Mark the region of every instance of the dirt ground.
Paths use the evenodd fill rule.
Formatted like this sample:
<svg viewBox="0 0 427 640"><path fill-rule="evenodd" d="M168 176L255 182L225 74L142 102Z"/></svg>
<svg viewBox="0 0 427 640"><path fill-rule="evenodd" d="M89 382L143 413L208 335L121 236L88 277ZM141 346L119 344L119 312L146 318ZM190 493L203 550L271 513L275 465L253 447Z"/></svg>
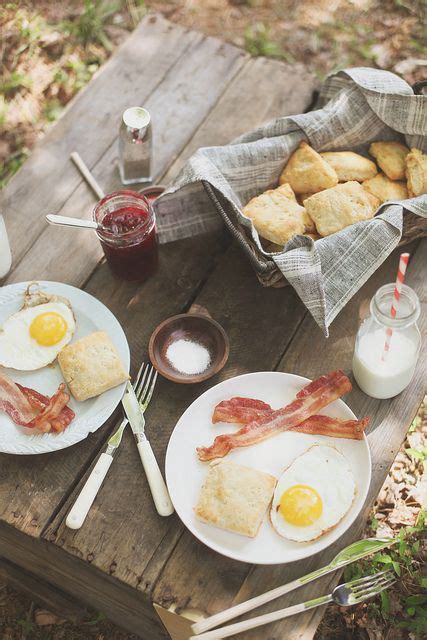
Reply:
<svg viewBox="0 0 427 640"><path fill-rule="evenodd" d="M410 83L427 78L427 45L425 37L426 0L152 0L70 0L66 3L53 0L10 2L0 0L0 189L19 168L47 127L58 118L66 104L87 82L135 26L147 10L161 12L170 20L229 41L256 55L275 57L289 63L302 62L321 79L330 72L348 66L373 66L390 70L401 75ZM398 552L375 559L374 566L391 565L402 574L387 598L347 610L329 607L315 640L344 640L348 639L395 640L427 637L427 578L425 566L426 541L420 506L426 500L427 410L423 405L381 491L366 530L365 535L402 535ZM0 578L0 640L131 640L135 637L122 631L107 621L102 613L90 612L78 626L54 615L2 584ZM368 567L362 566L353 569L360 572Z"/></svg>

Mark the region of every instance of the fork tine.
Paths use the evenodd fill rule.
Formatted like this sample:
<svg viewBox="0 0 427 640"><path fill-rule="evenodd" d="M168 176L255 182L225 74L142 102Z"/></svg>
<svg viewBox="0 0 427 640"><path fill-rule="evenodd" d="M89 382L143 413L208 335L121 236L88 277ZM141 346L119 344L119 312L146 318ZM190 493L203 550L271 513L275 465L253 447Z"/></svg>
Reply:
<svg viewBox="0 0 427 640"><path fill-rule="evenodd" d="M371 574L362 578L357 579L347 582L346 586L351 588L356 586L363 585L369 582L379 579L385 575L393 575L389 569L384 570L375 574Z"/></svg>
<svg viewBox="0 0 427 640"><path fill-rule="evenodd" d="M134 385L133 385L135 390L136 390L140 381L141 377L145 364L146 363L142 362L135 379Z"/></svg>
<svg viewBox="0 0 427 640"><path fill-rule="evenodd" d="M375 596L392 586L396 581L395 579L391 579L382 583L378 586L365 591L358 595L353 595L353 601L355 605L367 599Z"/></svg>
<svg viewBox="0 0 427 640"><path fill-rule="evenodd" d="M145 407L147 407L151 400L156 382L157 380L158 373L156 370L152 379L150 388L144 402Z"/></svg>
<svg viewBox="0 0 427 640"><path fill-rule="evenodd" d="M353 588L350 589L352 594L356 596L361 595L368 590L374 589L391 580L395 580L394 574L389 576L385 576L378 580L367 584L368 585L361 586L355 589Z"/></svg>
<svg viewBox="0 0 427 640"><path fill-rule="evenodd" d="M135 394L140 402L143 394L143 388L145 387L146 383L147 376L150 372L150 365L147 364L145 368L141 379L138 385L135 389Z"/></svg>
<svg viewBox="0 0 427 640"><path fill-rule="evenodd" d="M146 398L150 388L152 375L153 375L153 367L150 365L148 365L147 372L147 376L145 379L144 387L141 393L140 399L139 400L141 404L145 404Z"/></svg>

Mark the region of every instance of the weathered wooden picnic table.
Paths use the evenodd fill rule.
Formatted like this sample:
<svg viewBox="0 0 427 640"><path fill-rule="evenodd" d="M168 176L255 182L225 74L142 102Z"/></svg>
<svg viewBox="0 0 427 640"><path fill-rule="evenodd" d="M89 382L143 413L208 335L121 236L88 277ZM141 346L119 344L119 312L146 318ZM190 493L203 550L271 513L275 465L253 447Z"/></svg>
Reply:
<svg viewBox="0 0 427 640"><path fill-rule="evenodd" d="M254 59L237 48L173 24L158 16L148 16L63 115L3 192L1 210L5 215L14 257L13 269L3 284L33 279L58 280L84 289L105 303L118 317L130 343L133 373L145 356L149 337L155 326L166 317L186 310L194 303L202 305L224 326L230 338L231 354L224 371L201 385L178 385L160 379L148 415L147 431L162 469L169 436L182 411L208 387L225 378L252 371L274 369L313 377L338 367L350 372L353 346L360 312L378 287L394 278L397 256L391 256L346 307L332 326L330 339L326 340L292 289L264 289L257 281L245 257L223 231L162 246L159 272L143 284L124 282L111 275L95 235L86 231L60 230L46 226L43 216L48 212L89 217L95 197L69 160L70 151L79 151L107 193L120 186L116 164L116 138L120 113L131 104L145 104L153 115L155 180L165 182L174 177L186 158L199 146L221 144L275 116L301 112L309 107L315 82L300 64L291 66L262 58ZM346 401L357 414L372 416L368 437L372 455L373 473L369 496L362 514L349 532L323 553L302 562L276 566L253 566L221 557L197 541L183 526L176 515L163 519L156 514L130 430L126 431L120 449L83 527L76 532L65 528L66 515L118 419L118 412L101 428L73 448L38 456L0 455L0 570L12 584L49 608L78 619L82 603L97 608L120 625L148 640L188 638L191 620L211 614L321 566L360 534L368 513L424 394L426 358L421 358L411 386L392 401L373 401L355 387ZM264 638L311 638L321 618L321 609L263 628ZM427 272L427 242L414 244L408 282L423 297L425 329L425 284ZM339 578L333 574L263 608L264 612L326 592ZM240 637L260 638L257 629Z"/></svg>

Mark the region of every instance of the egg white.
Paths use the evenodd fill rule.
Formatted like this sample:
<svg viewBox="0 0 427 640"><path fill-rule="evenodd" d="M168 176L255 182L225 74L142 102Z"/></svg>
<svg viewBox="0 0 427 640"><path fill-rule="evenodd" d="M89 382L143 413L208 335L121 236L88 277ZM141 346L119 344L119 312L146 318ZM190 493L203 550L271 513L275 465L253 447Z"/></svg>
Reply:
<svg viewBox="0 0 427 640"><path fill-rule="evenodd" d="M355 493L355 483L353 475L346 458L333 447L322 445L314 445L294 460L285 470L278 480L273 497L270 515L272 525L278 534L288 539L299 542L308 542L319 537L337 524L349 510L353 501ZM312 525L302 526L295 526L286 521L278 509L280 505L281 497L286 490L297 484L307 485L317 491L322 500L323 509L319 518Z"/></svg>
<svg viewBox="0 0 427 640"><path fill-rule="evenodd" d="M40 369L54 361L62 348L70 342L75 331L75 321L73 313L69 306L62 302L51 302L22 309L7 319L0 330L0 365L9 368L25 371ZM30 326L33 320L41 314L47 312L55 312L63 317L67 326L65 335L57 344L49 346L40 345L30 334Z"/></svg>

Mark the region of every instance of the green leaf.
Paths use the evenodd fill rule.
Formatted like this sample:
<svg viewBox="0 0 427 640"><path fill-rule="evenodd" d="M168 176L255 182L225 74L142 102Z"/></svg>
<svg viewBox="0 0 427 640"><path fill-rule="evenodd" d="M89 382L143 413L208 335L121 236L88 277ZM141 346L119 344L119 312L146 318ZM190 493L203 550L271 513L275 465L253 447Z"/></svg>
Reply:
<svg viewBox="0 0 427 640"><path fill-rule="evenodd" d="M421 577L420 582L420 586L427 589L427 577Z"/></svg>
<svg viewBox="0 0 427 640"><path fill-rule="evenodd" d="M415 608L413 607L411 607L406 610L408 611L406 611L409 616L413 616L415 613Z"/></svg>
<svg viewBox="0 0 427 640"><path fill-rule="evenodd" d="M406 553L408 549L408 545L406 541L402 539L399 544L399 555L403 557Z"/></svg>
<svg viewBox="0 0 427 640"><path fill-rule="evenodd" d="M380 593L381 601L381 610L385 617L387 617L390 611L390 603L389 596L387 592L388 591L383 591Z"/></svg>
<svg viewBox="0 0 427 640"><path fill-rule="evenodd" d="M407 448L406 450L405 448L405 453L409 456L416 459L425 460L427 455L427 453L425 449L421 451L418 450L413 448Z"/></svg>
<svg viewBox="0 0 427 640"><path fill-rule="evenodd" d="M426 595L422 594L416 594L414 595L408 596L405 600L406 604L411 605L417 605L426 604L427 602L427 593Z"/></svg>
<svg viewBox="0 0 427 640"><path fill-rule="evenodd" d="M385 564L390 564L393 562L391 556L388 554L383 553L381 554L376 554L373 559L375 562L379 562Z"/></svg>

